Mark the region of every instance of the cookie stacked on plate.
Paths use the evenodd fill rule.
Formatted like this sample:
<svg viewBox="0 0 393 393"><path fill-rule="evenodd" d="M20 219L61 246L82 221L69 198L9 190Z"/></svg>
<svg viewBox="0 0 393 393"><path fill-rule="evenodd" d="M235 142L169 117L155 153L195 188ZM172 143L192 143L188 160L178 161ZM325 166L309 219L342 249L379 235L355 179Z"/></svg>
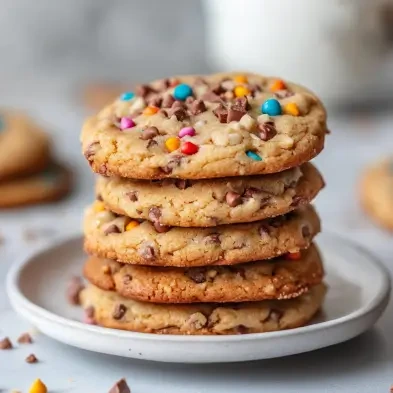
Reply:
<svg viewBox="0 0 393 393"><path fill-rule="evenodd" d="M70 173L65 168L54 162L51 156L50 139L48 135L36 125L32 119L21 112L6 110L0 112L0 208L10 207L45 202L59 199L67 193L70 187Z"/></svg>
<svg viewBox="0 0 393 393"><path fill-rule="evenodd" d="M292 328L306 324L321 306L325 292L322 262L312 238L320 231L319 218L310 203L324 185L321 175L308 161L322 151L326 129L326 115L322 104L312 93L294 84L253 74L226 73L200 77L191 76L160 80L137 88L135 92L127 92L86 122L82 131L83 152L93 170L101 175L96 184L97 200L86 210L84 226L86 250L90 255L84 267L84 275L90 283L81 296L88 322L108 327L144 332L175 334L230 334L262 332Z"/></svg>

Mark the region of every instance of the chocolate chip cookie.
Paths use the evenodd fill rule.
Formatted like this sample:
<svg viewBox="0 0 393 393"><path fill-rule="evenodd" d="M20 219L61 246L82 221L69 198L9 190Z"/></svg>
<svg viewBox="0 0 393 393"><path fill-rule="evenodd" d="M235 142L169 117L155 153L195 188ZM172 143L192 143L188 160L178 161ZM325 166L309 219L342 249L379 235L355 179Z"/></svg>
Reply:
<svg viewBox="0 0 393 393"><path fill-rule="evenodd" d="M23 177L19 177L11 180L0 182L0 208L18 207L23 205L38 204L46 202L58 200L64 196L70 191L71 185L71 174L69 170L59 164L51 163L45 170L35 174Z"/></svg>
<svg viewBox="0 0 393 393"><path fill-rule="evenodd" d="M362 177L360 187L360 194L361 202L366 212L380 225L389 230L393 230L393 158L385 158L366 169Z"/></svg>
<svg viewBox="0 0 393 393"><path fill-rule="evenodd" d="M106 327L140 332L164 334L214 335L227 334L240 334L266 332L289 329L302 326L309 322L321 306L326 292L326 288L323 283L312 287L310 291L296 298L287 300L266 300L258 302L219 304L210 303L183 305L159 304L149 303L126 299L113 291L105 291L91 284L81 294L82 305L88 312L90 318L100 325Z"/></svg>
<svg viewBox="0 0 393 393"><path fill-rule="evenodd" d="M309 249L295 254L291 254L266 261L260 261L230 266L216 266L185 268L126 265L110 260L90 257L84 265L84 274L86 279L96 286L104 290L112 290L118 292L121 296L135 300L158 303L233 302L256 301L270 299L287 299L297 297L306 292L313 286L321 283L323 276L322 262L316 247L312 244Z"/></svg>
<svg viewBox="0 0 393 393"><path fill-rule="evenodd" d="M137 179L160 179L165 178L196 179L263 174L279 172L299 165L315 157L323 148L326 129L326 114L323 106L316 96L304 88L289 82L253 74L222 73L201 77L187 76L161 80L137 87L134 92L125 92L113 103L85 122L81 137L83 153L94 171L107 176L118 176Z"/></svg>
<svg viewBox="0 0 393 393"><path fill-rule="evenodd" d="M48 165L50 160L50 141L48 136L34 123L32 119L20 112L4 110L0 112L0 181L6 180L38 172L45 169Z"/></svg>
<svg viewBox="0 0 393 393"><path fill-rule="evenodd" d="M289 252L296 252L309 246L313 237L320 231L320 222L315 210L309 205L298 209L286 215L246 224L236 224L224 225L211 228L195 228L167 227L157 222L144 221L140 222L131 219L125 216L119 216L107 210L102 206L102 202L97 201L94 205L87 210L84 221L85 243L85 248L87 252L100 257L112 259L125 263L162 266L174 266L185 267L209 265L228 265L271 258Z"/></svg>
<svg viewBox="0 0 393 393"><path fill-rule="evenodd" d="M100 177L97 182L96 189L97 195L111 211L137 219L146 219L154 222L158 221L163 225L187 227L207 227L225 224L255 221L284 214L302 205L307 204L315 197L324 185L323 179L315 167L308 163L300 167L294 168L275 174L256 176L227 178L211 180L196 180L168 179L153 181L133 180L116 177L112 178Z"/></svg>

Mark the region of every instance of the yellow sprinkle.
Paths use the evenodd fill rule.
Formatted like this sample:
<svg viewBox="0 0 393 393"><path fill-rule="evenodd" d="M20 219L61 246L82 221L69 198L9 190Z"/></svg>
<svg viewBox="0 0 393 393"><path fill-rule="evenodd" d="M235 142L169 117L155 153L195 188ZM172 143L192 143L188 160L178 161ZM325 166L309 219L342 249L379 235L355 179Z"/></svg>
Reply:
<svg viewBox="0 0 393 393"><path fill-rule="evenodd" d="M242 97L246 96L250 94L250 90L244 86L236 86L234 90L235 96L238 97Z"/></svg>
<svg viewBox="0 0 393 393"><path fill-rule="evenodd" d="M175 137L170 137L165 141L165 145L169 152L172 152L176 150L180 147L180 142L179 138Z"/></svg>
<svg viewBox="0 0 393 393"><path fill-rule="evenodd" d="M31 386L29 390L29 393L47 393L47 388L45 384L39 379L36 379Z"/></svg>
<svg viewBox="0 0 393 393"><path fill-rule="evenodd" d="M139 226L139 222L134 220L131 220L126 226L126 231L129 231L138 226Z"/></svg>
<svg viewBox="0 0 393 393"><path fill-rule="evenodd" d="M299 116L300 112L298 106L294 103L289 103L284 106L284 113L295 116Z"/></svg>
<svg viewBox="0 0 393 393"><path fill-rule="evenodd" d="M244 75L238 75L234 77L234 82L238 84L244 84L248 82L248 80L246 76Z"/></svg>
<svg viewBox="0 0 393 393"><path fill-rule="evenodd" d="M105 208L105 204L101 201L95 201L93 207L94 212L98 213L99 212L106 210Z"/></svg>

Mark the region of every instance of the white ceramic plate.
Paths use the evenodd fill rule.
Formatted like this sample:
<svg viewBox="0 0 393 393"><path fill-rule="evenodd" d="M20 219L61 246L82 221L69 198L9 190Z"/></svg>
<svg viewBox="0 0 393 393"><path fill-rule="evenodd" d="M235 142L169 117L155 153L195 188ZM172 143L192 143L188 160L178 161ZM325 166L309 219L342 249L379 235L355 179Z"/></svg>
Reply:
<svg viewBox="0 0 393 393"><path fill-rule="evenodd" d="M7 291L14 309L44 333L57 340L74 346L93 351L133 358L169 362L199 363L244 361L277 357L300 353L317 349L345 341L363 332L372 326L383 312L388 302L390 287L389 274L382 265L360 247L332 235L324 234L318 237L318 243L323 254L327 275L326 279L329 289L323 310L312 324L305 327L279 332L226 336L186 336L158 335L123 331L87 325L80 323L82 313L79 308L70 306L65 300L65 288L68 277L74 274L79 275L84 261L81 237L66 240L42 250L34 252L13 266L8 275L7 282Z"/></svg>

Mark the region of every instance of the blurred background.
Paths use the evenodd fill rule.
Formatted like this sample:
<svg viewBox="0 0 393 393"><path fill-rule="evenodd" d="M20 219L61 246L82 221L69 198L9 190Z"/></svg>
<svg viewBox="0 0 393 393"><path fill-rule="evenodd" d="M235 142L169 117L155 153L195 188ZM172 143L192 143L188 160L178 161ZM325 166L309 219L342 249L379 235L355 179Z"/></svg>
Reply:
<svg viewBox="0 0 393 393"><path fill-rule="evenodd" d="M0 65L0 106L25 110L52 135L56 156L71 166L75 174L76 186L70 198L58 204L2 212L0 224L7 227L4 235L9 237L9 227L20 227L22 221L43 226L53 223L53 217L62 217L62 225L53 232L76 231L79 227L83 208L92 198L93 177L80 152L79 135L83 119L114 96L137 83L172 75L227 70L245 70L283 77L305 85L319 94L329 109L329 124L332 134L328 137L326 151L315 161L325 175L328 186L318 199L317 204L328 228L357 238L361 236L380 241L381 233L366 219L358 205L357 183L364 167L392 151L393 141L391 126L393 119L393 0L334 0L328 1L302 0L165 0L117 0L110 2L103 0L0 0L0 47L2 54Z"/></svg>

